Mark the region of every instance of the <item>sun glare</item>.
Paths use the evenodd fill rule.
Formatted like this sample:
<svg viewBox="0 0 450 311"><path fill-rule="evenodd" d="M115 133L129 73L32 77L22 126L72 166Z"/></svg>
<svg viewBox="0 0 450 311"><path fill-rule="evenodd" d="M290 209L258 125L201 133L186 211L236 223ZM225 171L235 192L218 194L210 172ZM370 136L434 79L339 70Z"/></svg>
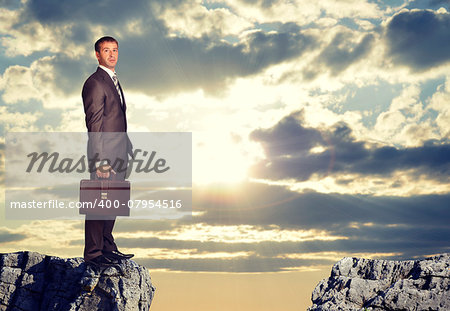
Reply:
<svg viewBox="0 0 450 311"><path fill-rule="evenodd" d="M205 184L217 182L232 183L236 183L244 181L247 177L248 170L255 158L256 146L250 143L240 142L234 142L229 133L213 133L194 133L193 164L193 182L199 184Z"/></svg>

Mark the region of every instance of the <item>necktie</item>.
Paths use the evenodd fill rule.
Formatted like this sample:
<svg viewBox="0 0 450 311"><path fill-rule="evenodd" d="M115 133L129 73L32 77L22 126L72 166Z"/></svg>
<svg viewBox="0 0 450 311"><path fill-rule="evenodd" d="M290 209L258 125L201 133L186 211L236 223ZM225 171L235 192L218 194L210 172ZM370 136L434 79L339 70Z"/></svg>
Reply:
<svg viewBox="0 0 450 311"><path fill-rule="evenodd" d="M114 84L119 95L121 101L121 105L123 105L123 101L122 96L119 85L118 79L116 73L114 73L114 75L112 77Z"/></svg>

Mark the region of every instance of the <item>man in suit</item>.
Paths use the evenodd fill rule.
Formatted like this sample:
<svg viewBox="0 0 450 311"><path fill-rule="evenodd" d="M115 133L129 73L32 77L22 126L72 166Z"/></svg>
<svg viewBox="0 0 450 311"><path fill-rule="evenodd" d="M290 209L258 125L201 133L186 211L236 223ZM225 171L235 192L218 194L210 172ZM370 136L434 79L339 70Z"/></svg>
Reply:
<svg viewBox="0 0 450 311"><path fill-rule="evenodd" d="M118 58L118 41L111 37L102 37L95 44L95 54L99 64L96 72L89 77L84 84L82 94L86 124L89 136L88 149L88 158L92 164L95 158L95 166L90 166L91 179L100 178L108 178L114 173L117 180L124 180L126 175L126 169L128 161L128 154L132 155L132 147L127 135L126 107L124 95L116 75L115 68ZM86 214L85 225L85 241L84 258L87 263L97 266L104 266L117 264L120 260L132 258L134 254L124 254L119 251L114 241L112 233L115 221L115 216L110 216L105 219L99 219Z"/></svg>

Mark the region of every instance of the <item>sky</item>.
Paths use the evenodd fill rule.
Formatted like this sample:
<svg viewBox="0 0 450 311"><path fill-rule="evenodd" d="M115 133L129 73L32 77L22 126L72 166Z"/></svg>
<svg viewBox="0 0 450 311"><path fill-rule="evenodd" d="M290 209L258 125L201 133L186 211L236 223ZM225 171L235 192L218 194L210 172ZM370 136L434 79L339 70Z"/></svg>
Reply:
<svg viewBox="0 0 450 311"><path fill-rule="evenodd" d="M450 179L450 12L450 1L428 0L371 1L367 0L315 1L294 0L150 1L88 1L0 0L0 146L2 166L0 175L4 189L5 132L86 132L81 94L82 83L97 67L92 44L102 35L111 35L119 41L119 60L116 69L127 103L128 132L192 132L192 216L175 220L117 220L114 232L120 250L135 253L137 262L147 267L157 288L152 310L260 310L305 310L310 304L310 295L316 284L329 275L332 264L346 256L386 259L415 259L450 251ZM84 237L82 221L12 221L0 215L0 253L27 250L63 257L82 256Z"/></svg>

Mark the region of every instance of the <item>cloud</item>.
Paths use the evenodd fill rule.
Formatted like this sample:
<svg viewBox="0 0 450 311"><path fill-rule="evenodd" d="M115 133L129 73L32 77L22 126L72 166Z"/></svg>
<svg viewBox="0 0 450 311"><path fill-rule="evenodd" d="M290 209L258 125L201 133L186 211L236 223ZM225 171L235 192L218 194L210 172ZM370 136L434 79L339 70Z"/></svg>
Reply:
<svg viewBox="0 0 450 311"><path fill-rule="evenodd" d="M351 43L350 33L345 33L341 32L341 33L336 34L334 38L318 57L318 61L323 63L330 69L332 74L336 75L344 70L352 64L360 60L370 52L375 39L373 34L366 34L358 43Z"/></svg>
<svg viewBox="0 0 450 311"><path fill-rule="evenodd" d="M347 256L351 254L369 253L392 254L383 256L392 259L402 259L449 251L447 237L450 232L448 203L449 195L434 195L407 197L383 197L356 195L324 194L312 192L297 194L282 187L254 184L242 184L232 196L221 186L221 194L211 188L207 191L196 195L195 204L197 211L203 211L194 217L191 223L179 221L167 231L154 232L151 237L126 235L116 237L116 242L122 247L130 249L139 249L153 259L139 257L138 261L153 269L166 269L178 271L264 272L273 272L328 264L327 260L313 260L319 254L329 259L328 253L335 252ZM324 232L312 239L298 239L302 231L310 228ZM279 239L263 238L269 231L278 231ZM228 240L231 228L225 226L234 226L235 240ZM248 225L253 226L249 231Z"/></svg>
<svg viewBox="0 0 450 311"><path fill-rule="evenodd" d="M224 258L170 258L165 259L159 258L135 258L137 262L153 269L166 269L174 271L232 272L239 273L275 272L330 265L334 262L329 253L336 253L338 257L349 256L353 254L370 253L386 254L377 257L389 259L410 259L414 257L423 257L439 252L448 252L449 248L442 240L429 239L425 242L409 239L405 240L401 239L391 240L392 236L386 238L345 240L330 242L326 241L291 243L259 243L255 246L249 244L241 247L250 250L261 248L261 254ZM449 229L443 232L435 230L431 234L449 233ZM215 245L217 250L221 250L221 245ZM390 231L390 233L396 234L397 232ZM323 251L324 255L320 256Z"/></svg>
<svg viewBox="0 0 450 311"><path fill-rule="evenodd" d="M440 65L446 63L450 60L450 42L447 35L450 31L450 14L446 12L436 12L428 10L412 10L410 11L403 11L394 15L387 25L386 30L386 35L388 55L392 57L395 63L408 66L414 70L423 71Z"/></svg>
<svg viewBox="0 0 450 311"><path fill-rule="evenodd" d="M323 145L325 141L319 131L313 128L306 128L300 125L298 119L296 118L301 117L302 113L296 112L280 121L275 127L267 130L255 130L251 135L252 139L261 143L268 157L281 156L288 154L297 154L307 152L317 145Z"/></svg>
<svg viewBox="0 0 450 311"><path fill-rule="evenodd" d="M90 33L88 24L78 24L69 21L59 24L52 24L44 23L38 20L27 11L27 7L21 6L12 10L4 9L0 10L1 26L0 34L2 34L2 45L5 49L5 55L9 57L19 56L17 55L29 56L37 52L61 53L75 57L84 51L84 47L79 43L88 38Z"/></svg>
<svg viewBox="0 0 450 311"><path fill-rule="evenodd" d="M0 229L0 244L2 243L15 242L23 240L27 237L26 235L17 233L11 233L9 230L5 229Z"/></svg>
<svg viewBox="0 0 450 311"><path fill-rule="evenodd" d="M448 0L429 0L430 5L437 6L443 5L448 4L446 5L450 4L450 1Z"/></svg>
<svg viewBox="0 0 450 311"><path fill-rule="evenodd" d="M242 258L223 259L217 258L212 259L208 258L190 259L172 259L168 260L164 259L135 259L138 263L146 266L152 269L166 269L175 271L208 272L232 272L236 273L271 272L287 271L295 268L321 265L329 265L333 263L333 260L301 259L279 258L264 258L253 256Z"/></svg>
<svg viewBox="0 0 450 311"><path fill-rule="evenodd" d="M339 123L330 128L309 128L302 125L301 115L294 113L283 119L271 129L258 129L251 133L251 138L261 143L266 152L266 159L254 166L252 173L254 177L276 180L283 179L294 179L298 181L306 181L316 174L322 178L331 175L347 173L353 173L362 175L387 176L395 172L409 170L419 175L423 174L433 179L448 183L448 174L450 170L450 144L444 142L428 142L420 147L398 148L392 146L380 145L374 146L363 141L359 141L353 136L351 127L344 123Z"/></svg>
<svg viewBox="0 0 450 311"><path fill-rule="evenodd" d="M193 90L201 88L211 93L223 91L227 83L239 77L243 77L258 73L272 65L280 63L301 55L314 45L314 38L308 35L302 34L295 25L289 25L281 32L273 33L267 33L260 31L250 33L241 39L239 43L233 44L223 41L217 41L207 37L197 38L161 38L150 34L146 35L150 38L143 41L143 37L130 37L122 40L120 47L121 58L120 62L125 68L119 73L126 78L128 88L149 94L162 93L177 91Z"/></svg>
<svg viewBox="0 0 450 311"><path fill-rule="evenodd" d="M210 191L212 196L195 194L193 205L203 213L194 217L194 221L214 225L252 225L267 229L271 225L279 226L284 229L298 229L307 230L311 229L333 231L340 227L344 227L353 223L373 223L382 225L401 224L414 227L448 226L447 222L450 212L447 207L449 195L425 195L405 197L389 196L357 195L349 195L334 193L325 194L311 191L302 193L290 191L280 186L272 186L261 184L243 184L239 190L227 195L227 191L223 189L223 200L212 188ZM232 199L226 200L230 195Z"/></svg>
<svg viewBox="0 0 450 311"><path fill-rule="evenodd" d="M373 252L394 252L396 247L399 252L412 251L411 244L416 243L416 249L420 248L420 252L425 253L430 249L437 248L444 249L448 248L445 238L450 232L450 227L446 225L436 226L422 225L384 225L370 222L366 223L353 222L330 228L328 235L336 234L340 235L335 239L320 239L300 241L293 240L289 241L263 240L256 242L225 242L182 239L159 238L155 237L147 238L117 238L116 241L121 247L130 248L181 250L190 250L191 254L199 255L213 253L243 253L254 254L258 256L270 256L275 257L287 254L306 254L314 252L318 249L343 252L365 252L369 250L362 244L363 240L377 245ZM241 233L244 241L247 237Z"/></svg>
<svg viewBox="0 0 450 311"><path fill-rule="evenodd" d="M8 67L0 78L0 89L4 103L18 105L28 102L35 101L40 101L44 108L66 108L73 108L74 103L63 103L72 96L81 97L81 90L83 82L87 78L89 71L87 64L71 58L63 54L59 54L52 56L48 56L40 58L32 62L29 67L16 65Z"/></svg>
<svg viewBox="0 0 450 311"><path fill-rule="evenodd" d="M121 219L120 222L117 222L114 229L114 232L140 232L138 231L146 232L153 231L151 232L167 231L173 229L176 225L176 221L156 220L133 220Z"/></svg>
<svg viewBox="0 0 450 311"><path fill-rule="evenodd" d="M447 220L450 216L448 205L449 195L428 195L404 197L386 196L328 194L313 192L296 193L283 187L256 183L242 183L238 185L211 185L201 189L194 188L193 203L196 212L192 218L166 222L118 222L116 241L121 247L142 250L142 254L149 254L155 261L148 261L149 267L181 270L250 272L261 271L279 271L287 267L308 266L308 261L277 260L297 257L306 259L314 253L329 252L339 252L344 254L361 253L396 253L396 259L448 251L447 236L450 230ZM256 260L262 264L252 268L245 265L248 259ZM198 268L198 263L203 261L207 264L202 268ZM222 259L214 258L218 254L224 254Z"/></svg>
<svg viewBox="0 0 450 311"><path fill-rule="evenodd" d="M320 16L321 10L321 6L310 2L306 4L302 1L269 0L228 0L225 5L232 7L230 8L239 15L250 21L255 21L260 24L267 23L275 23L280 22L284 23L289 22L297 22L303 25L311 22Z"/></svg>
<svg viewBox="0 0 450 311"><path fill-rule="evenodd" d="M88 2L75 4L69 1L55 3L41 0L28 1L11 22L8 40L5 44L9 53L28 55L37 51L51 51L51 63L57 75L56 84L64 90L74 91L74 77L83 73L89 65L95 68L95 60L92 49L93 42L102 35L110 32L108 27L113 23L114 29L111 34L119 40L119 54L118 73L124 88L154 96L201 89L211 93L221 93L228 84L237 78L256 74L275 64L279 64L299 56L315 45L315 38L301 31L295 23L280 24L277 31L252 30L246 33L241 33L244 26L250 28L251 24L243 21L239 29L239 35L228 41L217 35L220 31L230 32L224 28L207 32L198 37L189 38L173 32L171 28L179 28L179 21L161 20L156 15L179 11L185 6L178 1L149 3L142 0L131 6L119 1L110 1L108 6L101 2ZM210 24L206 18L212 14L212 19L232 18L228 10L223 9L213 13L202 11L200 20ZM20 48L24 41L39 42L29 50ZM47 35L37 39L37 31L42 32ZM68 75L63 75L59 72L70 72L70 69L76 69Z"/></svg>
<svg viewBox="0 0 450 311"><path fill-rule="evenodd" d="M39 93L33 84L33 79L32 70L27 67L15 65L7 68L3 74L0 81L0 88L3 92L2 97L3 101L7 103L14 103L20 100L23 101L39 97Z"/></svg>
<svg viewBox="0 0 450 311"><path fill-rule="evenodd" d="M131 116L136 115L135 125L155 127L158 121L168 127L204 129L213 138L229 163L232 152L250 152L250 145L262 145L266 157L253 168L253 177L281 181L284 186L245 182L232 185L209 185L193 189L193 218L168 221L119 221L114 229L119 247L135 249L139 261L151 267L181 271L214 271L247 272L281 271L331 263L327 251L341 254L368 253L395 253L397 258L449 251L445 237L449 236L448 184L450 153L448 142L448 86L442 86L425 107L422 103L432 87L420 85L408 89L382 114L385 97L361 92L379 99L350 106L325 89L352 93L349 83L357 88L368 83L390 80L400 85L409 78L381 69L383 45L378 44L377 24L398 8L388 7L380 12L381 3L352 0L343 2L330 1L232 0L226 2L208 1L137 1L131 5L122 1L81 2L28 0L21 6L3 1L11 10L0 10L0 21L5 60L0 86L6 107L0 107L0 120L8 131L51 127L50 117L70 131L84 124L80 93L83 82L96 66L92 44L102 34L111 34L120 40L118 75L131 101L138 101L139 111L130 109ZM448 13L423 10L399 12L386 22L385 35L388 55L396 62L420 71L448 62ZM22 228L0 231L0 242L27 240L21 246L33 245L39 249L49 237L58 238L52 247L60 252L79 252L83 234L81 222L71 227L61 221L61 228L36 224L38 235L26 236ZM357 194L363 187L354 187L355 179L364 179L388 188L424 185L420 191L431 193L439 186L447 194L431 195L390 195L374 191L374 195ZM327 193L320 193L311 180L327 178L355 194L332 193L337 187L330 187ZM302 83L301 74L306 67L316 65L334 77L318 77L315 81ZM240 146L237 150L226 147L215 131L222 133L233 123L232 134ZM392 136L389 147L355 136L373 129L373 138ZM266 126L306 102L305 117L299 111L286 116L273 127L254 130L255 124ZM158 97L202 89L219 97L212 99L203 95L180 94L166 101ZM315 115L320 115L316 124L346 119L348 123L311 126ZM360 124L368 112L375 123L372 129ZM430 124L424 122L430 109L439 114ZM279 83L276 77L285 75L290 70L295 78ZM334 103L355 117L332 112ZM232 84L233 89L228 98L219 95ZM215 145L202 138L202 151ZM246 133L252 131L253 143L246 145ZM294 191L300 182L304 182L303 192ZM401 186L394 176L406 176ZM442 134L435 136L435 124ZM328 260L317 260L317 253ZM403 144L406 136L412 144Z"/></svg>
<svg viewBox="0 0 450 311"><path fill-rule="evenodd" d="M44 115L40 112L27 112L23 113L17 112L11 112L8 108L4 106L0 106L0 132L3 136L6 130L11 132L18 131L16 132L25 131L34 131L38 129L35 123Z"/></svg>
<svg viewBox="0 0 450 311"><path fill-rule="evenodd" d="M416 85L412 85L404 87L400 95L392 100L391 104L388 110L380 113L377 117L373 130L369 135L376 140L383 136L383 141L389 141L395 144L411 147L421 147L426 141L445 138L445 135L438 135L439 129L439 123L435 122L434 118L430 117L429 110L433 105L429 105L425 109L421 99L421 88ZM439 119L445 114L445 111L439 110ZM432 96L435 96L439 93L436 93Z"/></svg>
<svg viewBox="0 0 450 311"><path fill-rule="evenodd" d="M6 8L16 8L18 4L17 1L13 0L0 0L0 6Z"/></svg>
<svg viewBox="0 0 450 311"><path fill-rule="evenodd" d="M285 257L289 254L307 254L316 252L369 253L397 253L396 259L449 251L448 244L445 238L450 232L448 220L450 213L447 207L450 195L428 195L404 197L388 196L326 194L314 192L296 193L282 187L259 184L242 184L232 197L223 187L221 194L213 189L206 193L195 196L194 205L203 212L194 217L194 221L217 227L227 225L252 225L259 230L277 229L288 230L325 230L325 236L338 238L334 240L278 241L262 241L258 243L227 243L184 241L152 239L140 241L144 247L195 249L199 252L233 252L248 251L259 257ZM138 247L139 240L122 240L123 245ZM245 231L237 229L241 238L246 239ZM204 239L209 236L206 229Z"/></svg>
<svg viewBox="0 0 450 311"><path fill-rule="evenodd" d="M157 221L128 221L122 218L117 224L115 230L116 241L119 246L137 254L136 261L153 269L165 269L177 271L252 272L273 272L298 269L331 264L330 252L336 252L338 257L362 253L379 253L394 259L408 258L449 251L447 237L450 232L448 221L450 214L448 207L449 195L435 195L404 197L383 197L356 195L324 194L313 192L298 194L283 187L254 183L244 183L230 188L219 186L195 191L194 204L196 213L191 220ZM56 222L50 227L40 231L37 242L52 236L58 236L58 245L76 251L83 245L82 234L82 225L79 221L69 222ZM16 232L4 230L7 234L4 241L12 241L11 233L17 234L24 228L19 228ZM43 228L44 222L34 222L31 226ZM27 236L29 245L34 243L36 236ZM319 234L304 235L309 229L316 230Z"/></svg>
<svg viewBox="0 0 450 311"><path fill-rule="evenodd" d="M31 0L27 2L27 7L23 18L32 18L46 24L57 23L62 23L68 21L89 21L104 25L108 25L122 23L134 15L139 15L143 12L148 12L150 8L150 2L141 0L133 2L133 6L118 0L100 1L95 2L84 0L76 2L66 0L57 2L46 0Z"/></svg>
<svg viewBox="0 0 450 311"><path fill-rule="evenodd" d="M177 7L168 8L157 15L164 20L171 33L189 37L194 37L198 38L205 35L221 37L230 36L238 36L244 31L253 27L251 22L239 16L232 12L227 8L208 9L199 2L188 2L188 1Z"/></svg>
<svg viewBox="0 0 450 311"><path fill-rule="evenodd" d="M231 7L235 12L249 20L256 21L261 24L263 23L284 22L297 22L303 25L306 25L317 20L323 16L335 18L345 18L350 16L354 19L365 18L381 18L382 12L379 8L377 3L366 1L356 0L344 1L325 0L313 2L305 0L296 0L292 1L286 0L227 0L226 5Z"/></svg>
<svg viewBox="0 0 450 311"><path fill-rule="evenodd" d="M38 70L40 75L36 75L36 83L43 85L39 88L45 88L50 94L60 96L59 102L63 98L74 94L81 99L81 90L84 82L91 73L92 68L96 69L95 66L89 66L95 64L93 61L81 61L67 56L63 54L57 54L57 55L37 61L34 67L37 72ZM41 72L43 67L48 69L52 76L43 76ZM43 101L44 105L46 104L45 98Z"/></svg>
<svg viewBox="0 0 450 311"><path fill-rule="evenodd" d="M437 92L433 94L431 98L429 107L438 113L438 115L435 120L436 123L439 129L439 131L442 137L449 138L450 136L450 108L449 104L450 98L450 81L448 77L444 85L439 86Z"/></svg>

